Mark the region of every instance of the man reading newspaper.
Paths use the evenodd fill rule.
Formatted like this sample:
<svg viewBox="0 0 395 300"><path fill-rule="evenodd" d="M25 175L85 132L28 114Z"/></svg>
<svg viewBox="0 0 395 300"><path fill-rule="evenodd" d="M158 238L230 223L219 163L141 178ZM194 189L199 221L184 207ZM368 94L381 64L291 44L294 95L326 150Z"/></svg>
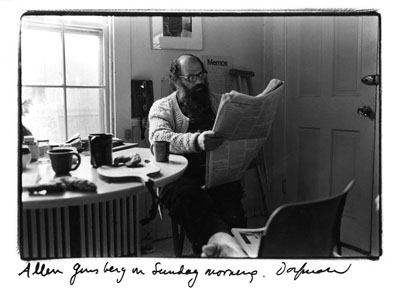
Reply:
<svg viewBox="0 0 395 300"><path fill-rule="evenodd" d="M171 217L184 227L187 236L191 243L195 254L204 257L248 257L232 236L230 230L234 227L246 227L246 220L241 200L243 196L243 190L240 180L223 183L209 188L204 188L206 183L206 154L220 148L224 141L223 136L212 130L221 100L220 96L210 92L207 79L207 72L203 63L198 57L190 54L178 56L171 64L169 77L175 91L168 96L154 102L149 114L149 141L169 141L171 153L184 155L189 160L188 168L180 179L164 187L161 193L161 198Z"/></svg>

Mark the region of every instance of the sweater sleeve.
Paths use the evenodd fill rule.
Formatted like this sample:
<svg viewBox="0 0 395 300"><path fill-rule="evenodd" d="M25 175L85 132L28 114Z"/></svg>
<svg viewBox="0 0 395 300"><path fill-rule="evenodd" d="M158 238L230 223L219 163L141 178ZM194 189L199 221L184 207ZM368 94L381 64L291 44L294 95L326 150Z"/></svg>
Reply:
<svg viewBox="0 0 395 300"><path fill-rule="evenodd" d="M149 139L151 143L154 141L168 141L170 144L170 152L175 154L194 153L201 151L195 146L197 145L196 141L199 133L186 133L187 128L182 129L182 120L180 120L180 116L176 116L174 110L170 105L170 100L165 98L155 101L152 106L149 113Z"/></svg>

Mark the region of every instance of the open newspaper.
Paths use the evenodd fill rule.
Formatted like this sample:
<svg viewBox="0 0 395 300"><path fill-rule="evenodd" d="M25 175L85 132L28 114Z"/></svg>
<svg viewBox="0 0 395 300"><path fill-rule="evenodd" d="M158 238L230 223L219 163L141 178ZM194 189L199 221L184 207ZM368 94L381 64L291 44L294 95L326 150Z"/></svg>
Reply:
<svg viewBox="0 0 395 300"><path fill-rule="evenodd" d="M263 227L259 228L253 228L255 229L247 228L232 228L231 231L237 241L241 247L246 253L249 257L254 258L258 257L259 248L262 237L263 236L264 236L266 231L266 227Z"/></svg>
<svg viewBox="0 0 395 300"><path fill-rule="evenodd" d="M206 170L206 188L238 180L240 180L251 163L253 159L257 157L259 151L263 146L269 134L275 116L277 105L281 96L283 81L276 79L272 79L264 91L256 96L251 96L234 91L222 95L213 130L221 134L225 140L221 146L215 150L207 153Z"/></svg>

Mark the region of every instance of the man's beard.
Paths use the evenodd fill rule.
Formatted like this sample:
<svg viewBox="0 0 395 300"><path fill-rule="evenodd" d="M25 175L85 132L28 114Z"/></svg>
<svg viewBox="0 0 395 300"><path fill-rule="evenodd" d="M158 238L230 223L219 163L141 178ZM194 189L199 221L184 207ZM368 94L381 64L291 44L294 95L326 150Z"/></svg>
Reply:
<svg viewBox="0 0 395 300"><path fill-rule="evenodd" d="M196 117L207 110L210 106L210 91L207 83L205 84L199 84L190 89L184 86L183 87L183 95L178 99L182 112L188 117Z"/></svg>

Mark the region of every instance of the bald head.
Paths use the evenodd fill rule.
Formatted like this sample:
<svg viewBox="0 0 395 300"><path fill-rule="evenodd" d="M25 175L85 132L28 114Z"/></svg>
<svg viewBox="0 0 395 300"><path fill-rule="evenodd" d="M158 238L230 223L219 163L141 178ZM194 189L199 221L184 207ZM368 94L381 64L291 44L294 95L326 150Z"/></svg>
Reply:
<svg viewBox="0 0 395 300"><path fill-rule="evenodd" d="M199 58L195 56L189 54L185 54L180 56L176 59L181 67L181 68L184 67L189 66L194 64L198 64L203 68L204 68L203 64Z"/></svg>
<svg viewBox="0 0 395 300"><path fill-rule="evenodd" d="M181 55L175 59L173 61L170 68L170 78L172 83L175 84L176 80L177 80L178 76L182 75L191 74L196 74L201 72L202 71L206 71L205 67L202 61L197 57L191 54L184 54L182 55ZM195 73L191 71L199 71Z"/></svg>

